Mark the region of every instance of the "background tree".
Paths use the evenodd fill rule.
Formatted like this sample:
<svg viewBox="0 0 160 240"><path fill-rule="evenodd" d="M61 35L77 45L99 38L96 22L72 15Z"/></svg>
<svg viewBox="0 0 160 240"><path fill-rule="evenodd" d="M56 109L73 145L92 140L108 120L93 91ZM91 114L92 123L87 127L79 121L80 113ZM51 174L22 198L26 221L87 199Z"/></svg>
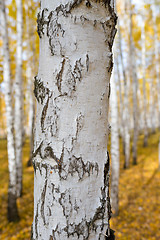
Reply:
<svg viewBox="0 0 160 240"><path fill-rule="evenodd" d="M18 217L17 202L16 204L17 196L17 184L16 179L17 181L16 168L16 160L14 144L14 135L13 131L14 127L13 117L12 96L11 94L12 90L11 76L10 63L9 43L8 36L8 31L6 13L4 0L1 0L0 3L1 18L2 24L1 29L3 41L3 77L5 85L5 102L6 106L7 128L7 137L8 159L9 178L8 197L8 219L9 221L13 221L18 220L19 216Z"/></svg>
<svg viewBox="0 0 160 240"><path fill-rule="evenodd" d="M23 102L22 73L22 30L23 24L22 5L22 1L20 0L16 0L17 6L17 22L16 20L17 26L17 42L16 61L16 67L15 86L15 126L15 146L16 158L17 178L17 195L19 198L22 194L22 155L23 135Z"/></svg>

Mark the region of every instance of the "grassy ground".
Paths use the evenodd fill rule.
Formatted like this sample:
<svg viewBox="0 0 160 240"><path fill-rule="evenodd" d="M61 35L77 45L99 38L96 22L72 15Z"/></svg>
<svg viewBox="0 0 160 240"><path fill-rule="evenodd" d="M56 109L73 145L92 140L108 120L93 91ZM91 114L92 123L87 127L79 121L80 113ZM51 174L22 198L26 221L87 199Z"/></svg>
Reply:
<svg viewBox="0 0 160 240"><path fill-rule="evenodd" d="M123 170L123 162L122 145L121 148L121 160L120 183L120 196L119 194L120 201L119 216L111 219L111 226L116 232L116 239L123 240L160 240L160 172L158 168L158 134L159 133L149 136L148 147L143 149L143 136L140 136L138 143L138 164L135 166L131 166L128 170Z"/></svg>
<svg viewBox="0 0 160 240"><path fill-rule="evenodd" d="M111 219L111 226L116 232L116 240L160 240L160 171L158 171L158 133L149 137L149 146L146 148L142 148L143 136L140 136L138 144L138 165L134 166L130 165L130 169L123 170L123 162L124 160L122 152L122 145L120 149L121 153L121 163L120 186L120 207L119 216ZM8 178L7 163L6 140L0 140L0 194L0 240L30 240L30 232L33 215L33 167L26 167L28 159L29 147L29 142L27 141L24 147L23 172L23 196L18 202L19 213L21 220L17 223L8 223L6 218L7 208L7 198Z"/></svg>
<svg viewBox="0 0 160 240"><path fill-rule="evenodd" d="M7 156L6 141L4 140L0 140L0 179L1 179L0 184L0 239L3 240L19 240L21 239L26 240L30 239L30 233L33 215L33 168L31 167L26 167L28 159L29 153L29 143L27 140L24 146L23 153L23 194L22 198L18 199L18 206L20 218L21 219L19 222L15 223L8 223L6 216L7 214L7 195L8 183Z"/></svg>

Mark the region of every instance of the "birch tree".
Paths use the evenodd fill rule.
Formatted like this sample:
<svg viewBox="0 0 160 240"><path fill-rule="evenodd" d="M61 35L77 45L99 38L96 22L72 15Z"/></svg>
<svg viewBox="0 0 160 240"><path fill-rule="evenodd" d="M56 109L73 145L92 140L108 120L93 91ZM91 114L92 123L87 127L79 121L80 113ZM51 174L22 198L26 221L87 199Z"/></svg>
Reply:
<svg viewBox="0 0 160 240"><path fill-rule="evenodd" d="M16 156L17 176L17 197L21 196L22 192L22 155L23 135L23 130L22 121L23 115L22 106L23 100L22 81L22 23L23 19L22 14L22 0L16 0L17 6L17 43L16 62L16 69L15 88L15 137L15 146Z"/></svg>
<svg viewBox="0 0 160 240"><path fill-rule="evenodd" d="M119 201L118 192L119 194L119 145L118 118L118 103L116 86L115 77L115 71L114 69L112 74L111 81L111 167L112 171L111 172L111 204L114 216L118 215Z"/></svg>
<svg viewBox="0 0 160 240"><path fill-rule="evenodd" d="M124 63L123 59L122 46L121 33L119 21L118 22L118 29L119 45L119 49L121 62L123 78L124 88L124 96L123 107L122 124L124 132L123 135L123 143L124 153L125 157L124 168L128 168L129 167L130 153L130 140L129 123L129 99L128 101L129 97L130 82L129 78L127 81L127 78ZM122 104L122 100L121 103L119 104Z"/></svg>
<svg viewBox="0 0 160 240"><path fill-rule="evenodd" d="M33 131L35 116L35 101L33 93L33 74L35 71L36 62L35 57L36 53L35 46L35 39L34 32L35 30L32 25L33 24L33 20L28 17L31 15L32 3L31 1L28 1L26 5L26 20L27 38L27 43L28 47L27 56L28 60L27 64L27 68L26 72L28 84L28 92L29 104L28 102L29 108L29 114L28 112L29 118L29 129L30 147L30 152L29 159L27 165L30 166L31 166L32 162L33 144L34 146L33 139ZM32 57L31 55L32 52Z"/></svg>
<svg viewBox="0 0 160 240"><path fill-rule="evenodd" d="M146 65L146 55L145 38L145 22L146 21L142 20L142 29L141 33L142 45L142 69L143 85L143 111L144 115L143 113L144 130L144 145L146 148L148 139L148 134L147 117L147 106L146 89L146 69L145 71ZM144 15L143 13L143 17L144 19Z"/></svg>
<svg viewBox="0 0 160 240"><path fill-rule="evenodd" d="M156 15L156 6L157 5L153 4L153 17L154 33L154 46L155 62L155 66L156 80L158 95L157 93L158 102L157 100L158 104L158 126L160 129L160 73L159 56L159 49L158 32L156 18L157 18Z"/></svg>
<svg viewBox="0 0 160 240"><path fill-rule="evenodd" d="M18 220L18 213L16 199L17 199L16 192L16 162L14 144L14 133L13 128L14 130L13 115L12 97L11 93L12 91L11 84L12 86L11 80L10 59L9 47L8 32L6 13L4 0L1 0L0 2L1 30L3 42L3 76L5 87L5 103L6 107L7 129L7 139L8 161L9 177L8 198L8 219L9 221L13 221Z"/></svg>
<svg viewBox="0 0 160 240"><path fill-rule="evenodd" d="M34 142L33 164L35 173L33 234L31 239L109 239L112 234L109 224L109 219L111 214L109 196L109 156L107 152L108 118L108 104L110 92L110 78L112 67L112 47L115 31L116 16L114 12L112 1L99 1L67 0L63 1L41 0L41 9L38 15L38 32L40 39L40 48L39 69L38 74L35 78L35 88L34 92L37 100L37 105Z"/></svg>
<svg viewBox="0 0 160 240"><path fill-rule="evenodd" d="M138 82L136 70L135 53L135 49L133 41L132 30L132 7L131 0L129 0L129 71L130 79L132 79L133 93L133 125L134 123L133 130L133 164L136 164L137 162L137 148L138 130L138 107L137 98Z"/></svg>

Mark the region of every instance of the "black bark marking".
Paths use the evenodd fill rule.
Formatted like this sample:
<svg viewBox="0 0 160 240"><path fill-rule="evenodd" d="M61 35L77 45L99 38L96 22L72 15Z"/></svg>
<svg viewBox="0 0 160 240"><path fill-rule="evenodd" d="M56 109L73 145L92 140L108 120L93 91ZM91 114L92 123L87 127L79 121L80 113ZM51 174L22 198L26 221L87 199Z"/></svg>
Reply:
<svg viewBox="0 0 160 240"><path fill-rule="evenodd" d="M63 213L67 220L69 218L72 212L72 205L70 192L71 191L67 190L63 193L62 192L59 199L59 203L62 207L63 211ZM70 203L70 208L69 206Z"/></svg>
<svg viewBox="0 0 160 240"><path fill-rule="evenodd" d="M38 239L38 208L39 204L37 204L36 214L35 219L35 227L36 239Z"/></svg>
<svg viewBox="0 0 160 240"><path fill-rule="evenodd" d="M64 147L63 147L60 159L57 158L53 150L50 146L47 146L44 150L44 154L43 158L45 158L49 157L55 160L57 163L59 167L60 170L63 162L64 151Z"/></svg>
<svg viewBox="0 0 160 240"><path fill-rule="evenodd" d="M46 225L45 216L44 208L45 200L46 193L47 183L47 177L44 184L43 190L41 194L41 201L42 201L41 205L41 209L40 212L41 210L41 214L43 221L44 225ZM46 173L47 175L47 170Z"/></svg>
<svg viewBox="0 0 160 240"><path fill-rule="evenodd" d="M45 12L49 11L47 10L49 9L45 8L42 10L42 13L39 12L37 16L37 32L40 38L42 38L42 37L44 34L44 25L48 23L49 22L45 20Z"/></svg>
<svg viewBox="0 0 160 240"><path fill-rule="evenodd" d="M71 223L69 224L67 220L67 225L64 229L64 230L67 234L69 239L70 236L75 236L73 235L77 234L78 238L82 235L83 236L83 240L87 240L89 236L89 234L90 222L88 222L84 219L82 219L82 221L78 224L74 224L76 223L71 224Z"/></svg>
<svg viewBox="0 0 160 240"><path fill-rule="evenodd" d="M114 236L115 231L111 229L110 228L110 232L109 237L107 233L106 240L115 240L115 234Z"/></svg>
<svg viewBox="0 0 160 240"><path fill-rule="evenodd" d="M86 5L88 8L91 7L91 4L89 0L87 0L86 3Z"/></svg>
<svg viewBox="0 0 160 240"><path fill-rule="evenodd" d="M63 70L64 72L65 59L63 59L60 71L59 72L56 77L57 82L56 83L57 86L60 93L61 93L61 88L62 80Z"/></svg>
<svg viewBox="0 0 160 240"><path fill-rule="evenodd" d="M50 146L45 147L43 151L43 152L42 154L43 140L35 151L34 151L32 159L34 170L36 175L36 169L39 169L41 175L42 173L42 168L45 168L47 173L48 171L48 166L47 164L42 162L41 160L41 162L37 162L36 163L35 158L39 153L39 155L41 158L43 160L49 157L53 159L58 164L51 168L51 169L55 170L58 169L60 173L61 171L63 161L64 153L64 146L63 146L60 159L57 158L56 155L53 150Z"/></svg>
<svg viewBox="0 0 160 240"><path fill-rule="evenodd" d="M90 55L86 54L86 63L87 73L89 69L89 56Z"/></svg>
<svg viewBox="0 0 160 240"><path fill-rule="evenodd" d="M109 88L108 93L108 100L110 98L111 90L110 82L108 88Z"/></svg>
<svg viewBox="0 0 160 240"><path fill-rule="evenodd" d="M64 180L66 180L69 175L73 176L76 172L78 174L79 180L83 180L83 177L86 173L89 176L94 173L93 172L94 170L97 174L98 177L99 168L98 163L95 163L95 164L88 161L85 164L82 158L80 157L77 158L77 157L73 155L70 159L69 157L69 163L67 167L67 165L63 166L62 166L60 174L60 178Z"/></svg>
<svg viewBox="0 0 160 240"><path fill-rule="evenodd" d="M47 87L44 86L42 81L40 81L42 80L37 78L39 77L35 76L34 87L34 93L36 98L39 103L43 104L43 102L47 95L49 95L50 91Z"/></svg>
<svg viewBox="0 0 160 240"><path fill-rule="evenodd" d="M44 129L45 131L44 127L44 123L46 116L48 107L49 99L49 95L46 103L43 108L41 116L41 128L42 132L45 132Z"/></svg>
<svg viewBox="0 0 160 240"><path fill-rule="evenodd" d="M59 72L57 73L56 78L56 84L60 93L60 96L66 96L70 97L75 90L76 92L76 86L78 82L81 82L82 76L82 74L83 66L81 62L81 58L75 62L73 69L72 71L72 67L70 63L70 60L64 59L63 59L61 67ZM63 75L64 73L64 77Z"/></svg>

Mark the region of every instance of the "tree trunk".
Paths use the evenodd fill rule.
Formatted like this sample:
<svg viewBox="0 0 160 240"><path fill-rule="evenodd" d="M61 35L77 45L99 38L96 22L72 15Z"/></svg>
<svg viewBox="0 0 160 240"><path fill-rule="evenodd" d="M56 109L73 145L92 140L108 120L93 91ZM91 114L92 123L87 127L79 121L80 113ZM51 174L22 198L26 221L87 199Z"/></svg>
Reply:
<svg viewBox="0 0 160 240"><path fill-rule="evenodd" d="M153 11L154 25L153 23L154 27L154 42L155 58L155 66L156 78L157 88L158 96L157 94L158 102L157 100L158 104L158 126L160 130L160 73L159 56L159 49L158 32L156 20L156 5L153 5Z"/></svg>
<svg viewBox="0 0 160 240"><path fill-rule="evenodd" d="M111 204L113 212L113 213L116 217L118 215L119 203L119 196L118 198L119 192L119 142L118 123L118 107L117 92L116 88L115 75L114 71L113 71L111 79L111 123L111 170L112 168L111 175Z"/></svg>
<svg viewBox="0 0 160 240"><path fill-rule="evenodd" d="M133 125L134 123L133 130L133 163L134 165L137 164L137 149L138 131L138 107L137 98L138 82L136 70L135 54L135 50L133 41L132 30L132 7L131 0L129 0L129 55L130 79L132 79L133 93Z"/></svg>
<svg viewBox="0 0 160 240"><path fill-rule="evenodd" d="M145 38L145 22L146 21L142 20L142 30L141 34L142 42L142 69L143 85L143 114L144 112L143 116L144 120L143 119L144 125L144 147L146 147L148 142L148 134L147 117L147 107L146 90L146 76L145 78L146 73L145 69L146 67L146 63L145 58L146 60L146 55Z"/></svg>
<svg viewBox="0 0 160 240"><path fill-rule="evenodd" d="M151 79L150 86L150 102L149 100L150 106L150 116L151 128L151 132L153 135L156 131L156 116L155 112L156 110L155 97L154 99L155 95L155 87L153 79Z"/></svg>
<svg viewBox="0 0 160 240"><path fill-rule="evenodd" d="M31 239L43 239L47 240L52 239L111 239L111 234L109 223L110 214L109 187L109 157L107 153L107 146L108 106L110 91L110 85L109 81L112 68L112 46L115 33L115 27L116 17L113 9L108 1L100 1L66 0L64 6L61 1L41 0L41 10L38 16L38 31L40 39L40 56L38 76L35 79L35 95L37 100L36 129L35 128L33 162L35 174L33 235Z"/></svg>
<svg viewBox="0 0 160 240"><path fill-rule="evenodd" d="M32 78L33 80L32 74L32 70L30 64L29 64L27 68L28 83L29 95L29 130L30 146L30 150L29 159L27 165L30 166L31 166L32 162L33 146L34 145L33 138L34 118L35 120L35 106L33 92L33 83Z"/></svg>
<svg viewBox="0 0 160 240"><path fill-rule="evenodd" d="M35 50L35 40L33 24L33 20L28 17L29 14L31 14L30 11L32 10L30 10L32 6L31 7L31 2L27 2L26 9L27 14L26 15L27 34L27 35L28 54L27 55L28 61L26 73L28 82L28 88L29 104L28 102L29 108L29 130L30 146L30 150L29 159L27 163L27 166L31 166L32 164L32 158L34 141L33 138L33 132L35 117L35 101L33 93L33 72L35 72L35 67L36 63L35 58L36 51ZM31 51L33 55L31 57L30 55Z"/></svg>
<svg viewBox="0 0 160 240"><path fill-rule="evenodd" d="M16 155L17 175L17 197L20 197L22 194L22 155L23 137L23 127L22 123L23 113L23 109L22 105L23 101L22 80L22 23L23 25L22 20L23 20L22 15L22 0L16 0L17 4L17 44L16 63L16 70L15 89L15 143Z"/></svg>
<svg viewBox="0 0 160 240"><path fill-rule="evenodd" d="M8 35L8 31L6 15L4 0L0 0L1 19L1 23L2 25L1 30L3 42L3 76L5 87L5 100L6 108L7 128L7 140L8 158L9 178L8 199L8 220L10 221L14 221L18 220L18 213L16 201L17 198L16 193L16 163L15 154L14 143L13 122L13 109L12 105L11 88L11 80L10 59L9 46Z"/></svg>
<svg viewBox="0 0 160 240"><path fill-rule="evenodd" d="M124 129L124 133L123 148L125 157L124 168L128 168L129 167L130 153L130 140L129 123L129 93L130 83L129 78L127 82L127 80L126 73L123 60L122 48L121 39L121 33L119 24L118 22L119 43L119 47L121 62L123 76L124 86L124 94L123 111L123 116L122 114L123 121L122 119Z"/></svg>

